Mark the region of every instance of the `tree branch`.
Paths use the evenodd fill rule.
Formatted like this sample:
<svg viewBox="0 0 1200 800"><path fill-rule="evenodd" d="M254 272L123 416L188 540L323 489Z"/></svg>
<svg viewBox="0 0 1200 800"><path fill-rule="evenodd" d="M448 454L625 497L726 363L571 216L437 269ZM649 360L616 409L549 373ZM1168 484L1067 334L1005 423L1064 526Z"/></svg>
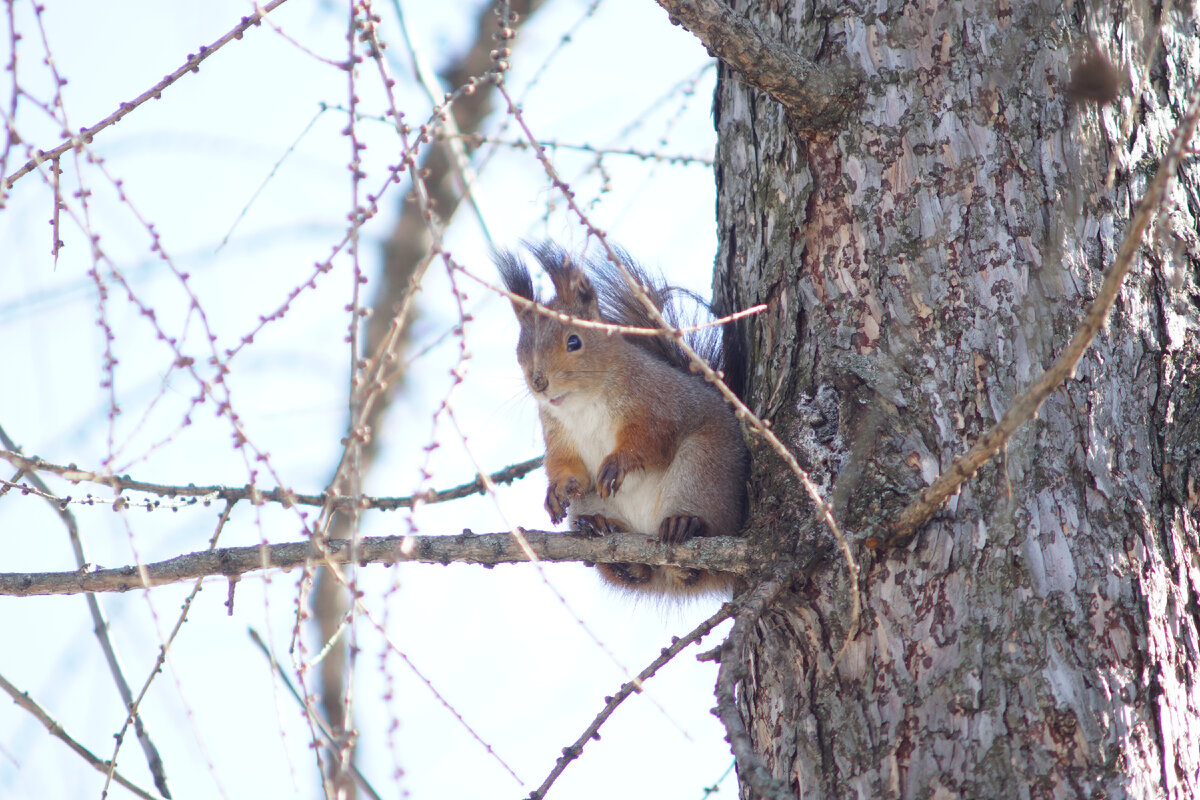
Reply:
<svg viewBox="0 0 1200 800"><path fill-rule="evenodd" d="M218 485L198 486L191 484L185 486L154 483L100 472L81 470L73 465L65 466L51 463L36 457L27 457L11 449L0 451L0 457L19 469L28 473L45 472L56 474L73 483L88 482L110 487L119 491L137 491L167 497L190 497L233 502L248 500L254 503L275 502L285 505L302 505L322 507L331 501L338 510L352 505L359 509L392 510L412 507L414 503L429 504L444 502L486 492L484 481L478 477L471 481L446 490L429 490L407 497L345 497L331 499L328 493L300 494L281 488L261 490L252 485L237 487ZM542 465L543 458L539 456L507 467L488 476L492 483L507 484L530 473ZM61 498L65 502L72 498Z"/></svg>
<svg viewBox="0 0 1200 800"><path fill-rule="evenodd" d="M267 659L274 677L281 682L300 707L303 713L306 713L305 702L302 696L280 665L273 653L260 635L254 628L250 627L248 631L250 637ZM352 761L349 765L349 771L354 777L360 788L374 800L383 800L380 795L357 766ZM336 738L323 718L314 715L314 720L328 747L337 748Z"/></svg>
<svg viewBox="0 0 1200 800"><path fill-rule="evenodd" d="M227 548L190 553L152 564L85 571L38 573L0 573L0 595L21 596L74 594L84 592L121 592L206 577L234 578L263 569L289 569L313 562L343 564L349 561L350 541L336 538L321 546L329 555L324 555L307 542ZM745 539L730 537L697 538L679 545L665 545L653 537L636 534L590 537L543 531L522 531L537 560L550 562L631 563L703 569L741 574L749 570L750 546ZM490 565L531 561L512 533L477 534L466 532L460 535L367 537L358 540L356 564L392 564L404 561L445 564L462 563Z"/></svg>
<svg viewBox="0 0 1200 800"><path fill-rule="evenodd" d="M890 546L903 543L928 521L959 488L970 477L1002 448L1014 432L1033 417L1046 397L1072 377L1077 363L1105 322L1133 262L1150 221L1161 204L1167 188L1188 148L1200 115L1200 86L1193 93L1189 108L1138 207L1116 257L1105 273L1101 287L1073 338L1055 361L1027 391L1016 399L998 422L904 509L884 535L867 537L866 542L869 547Z"/></svg>
<svg viewBox="0 0 1200 800"><path fill-rule="evenodd" d="M93 594L87 594L86 600L93 623L93 630L97 638L120 696L127 710L134 709L134 698L114 644L109 634L109 625L98 600ZM140 714L130 710L136 736L142 748L158 792L166 798L171 797L161 756L148 731ZM56 510L66 529L71 543L77 566L82 569L87 562L87 556L75 517L63 504L55 504L49 488L35 472L27 471L27 480L56 506ZM0 424L0 443L11 450L16 450L16 445Z"/></svg>
<svg viewBox="0 0 1200 800"><path fill-rule="evenodd" d="M656 0L668 13L672 22L680 25L696 36L710 53L738 72L746 83L759 89L779 102L807 129L833 128L849 109L859 103L862 78L848 66L819 66L797 54L780 42L770 39L755 25L718 0Z"/></svg>
<svg viewBox="0 0 1200 800"><path fill-rule="evenodd" d="M59 723L25 692L20 691L0 674L0 688L11 696L15 704L26 710L41 722L50 733L61 740L92 766L103 774L108 774L110 763L102 760L68 734ZM155 796L134 784L118 772L113 770L113 779L132 793L144 800L155 800Z"/></svg>
<svg viewBox="0 0 1200 800"><path fill-rule="evenodd" d="M699 641L733 613L733 606L727 602L714 614L682 638L672 637L671 645L662 649L658 657L633 679L625 683L614 696L607 698L605 706L580 737L570 746L563 749L563 755L556 762L555 766L541 785L528 796L528 800L542 800L554 782L570 763L581 755L583 747L593 738L598 739L600 727L629 695L636 691L640 692L642 683L655 675L658 670L691 644Z"/></svg>
<svg viewBox="0 0 1200 800"><path fill-rule="evenodd" d="M38 165L58 158L69 150L91 142L95 134L117 123L135 109L151 99L160 99L163 91L188 72L198 72L201 63L231 41L241 38L248 29L259 24L263 18L286 0L273 0L241 19L240 23L211 45L200 47L198 53L189 56L181 66L130 102L122 102L117 110L90 128L80 128L77 134L48 151L37 150L33 158L7 178L0 176L0 195L8 191L17 180L36 169Z"/></svg>

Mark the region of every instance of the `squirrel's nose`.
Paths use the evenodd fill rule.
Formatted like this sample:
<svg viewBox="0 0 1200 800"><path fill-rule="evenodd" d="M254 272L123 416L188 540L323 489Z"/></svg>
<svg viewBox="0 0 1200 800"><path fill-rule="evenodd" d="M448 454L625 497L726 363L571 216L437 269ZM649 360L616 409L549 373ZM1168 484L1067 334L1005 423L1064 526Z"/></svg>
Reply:
<svg viewBox="0 0 1200 800"><path fill-rule="evenodd" d="M531 386L535 391L540 393L545 392L548 387L548 381L544 374L539 371L533 374L531 378Z"/></svg>

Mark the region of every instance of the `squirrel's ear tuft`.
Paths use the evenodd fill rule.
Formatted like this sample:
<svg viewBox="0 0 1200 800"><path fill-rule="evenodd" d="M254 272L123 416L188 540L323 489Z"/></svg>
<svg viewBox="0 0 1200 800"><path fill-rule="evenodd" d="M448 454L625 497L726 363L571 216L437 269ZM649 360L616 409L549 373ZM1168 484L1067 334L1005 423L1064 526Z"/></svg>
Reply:
<svg viewBox="0 0 1200 800"><path fill-rule="evenodd" d="M600 320L599 306L597 292L588 276L580 264L576 263L562 248L550 242L527 245L551 279L556 289L558 305L562 311L576 318L594 321Z"/></svg>
<svg viewBox="0 0 1200 800"><path fill-rule="evenodd" d="M582 269L577 267L570 272L568 294L573 300L573 305L580 310L597 306L597 295L592 283Z"/></svg>
<svg viewBox="0 0 1200 800"><path fill-rule="evenodd" d="M493 254L493 260L496 265L506 289L513 294L531 301L535 301L531 276L527 267L517 255L510 251L498 251ZM525 309L514 301L513 306L518 315Z"/></svg>

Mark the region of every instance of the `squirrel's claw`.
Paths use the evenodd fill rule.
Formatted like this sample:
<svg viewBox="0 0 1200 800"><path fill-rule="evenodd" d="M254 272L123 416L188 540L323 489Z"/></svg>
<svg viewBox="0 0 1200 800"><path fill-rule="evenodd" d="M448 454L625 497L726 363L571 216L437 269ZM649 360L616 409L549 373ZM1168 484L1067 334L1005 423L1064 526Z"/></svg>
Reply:
<svg viewBox="0 0 1200 800"><path fill-rule="evenodd" d="M618 582L627 586L637 586L647 584L651 581L655 568L647 565L623 563L600 564L601 569Z"/></svg>
<svg viewBox="0 0 1200 800"><path fill-rule="evenodd" d="M583 534L589 536L601 536L607 534L623 533L628 530L622 523L602 515L582 515L575 518L575 527Z"/></svg>
<svg viewBox="0 0 1200 800"><path fill-rule="evenodd" d="M580 494L579 483L574 476L562 482L556 481L552 482L548 488L545 503L545 507L549 513L553 523L557 524L566 518L571 499Z"/></svg>
<svg viewBox="0 0 1200 800"><path fill-rule="evenodd" d="M659 530L659 537L662 542L669 544L676 544L684 542L691 538L704 535L707 525L702 518L695 516L685 516L681 515L668 517L662 520Z"/></svg>
<svg viewBox="0 0 1200 800"><path fill-rule="evenodd" d="M628 469L623 462L624 460L619 454L615 453L609 455L601 464L596 477L597 491L601 497L606 499L616 493L622 484Z"/></svg>

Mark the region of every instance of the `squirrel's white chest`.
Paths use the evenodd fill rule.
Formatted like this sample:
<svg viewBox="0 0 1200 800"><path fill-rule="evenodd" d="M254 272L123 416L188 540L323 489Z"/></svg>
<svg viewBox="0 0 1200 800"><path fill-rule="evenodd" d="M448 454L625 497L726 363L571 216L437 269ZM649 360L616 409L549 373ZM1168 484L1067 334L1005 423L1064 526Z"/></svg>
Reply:
<svg viewBox="0 0 1200 800"><path fill-rule="evenodd" d="M560 406L546 405L546 409L560 424L569 437L591 475L595 476L601 463L615 449L617 429L616 421L603 404L569 397Z"/></svg>
<svg viewBox="0 0 1200 800"><path fill-rule="evenodd" d="M584 500L572 504L572 517L579 513L598 513L619 519L628 525L631 530L648 534L657 533L662 517L662 494L665 472L659 469L633 471L627 474L618 492L605 499L594 493ZM573 445L594 480L603 461L616 447L618 426L615 418L601 402L571 402L572 398L558 406L545 406L570 437Z"/></svg>

